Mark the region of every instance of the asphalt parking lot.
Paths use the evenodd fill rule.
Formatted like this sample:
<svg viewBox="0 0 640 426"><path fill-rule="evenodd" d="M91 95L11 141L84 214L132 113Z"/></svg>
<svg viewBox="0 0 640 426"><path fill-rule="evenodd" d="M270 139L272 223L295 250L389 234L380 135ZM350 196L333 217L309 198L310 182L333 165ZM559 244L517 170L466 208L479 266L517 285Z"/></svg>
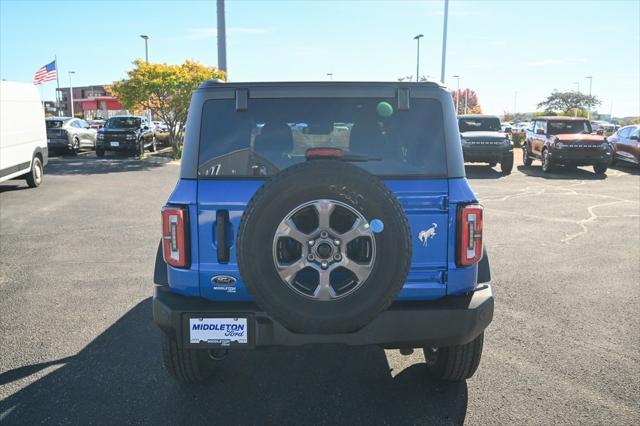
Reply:
<svg viewBox="0 0 640 426"><path fill-rule="evenodd" d="M326 348L309 351L269 351L233 354L223 362L221 374L212 384L190 387L178 385L162 370L158 332L151 320L152 270L160 229L160 208L173 187L180 167L156 156L143 161L119 157L97 158L92 154L51 159L43 186L32 191L20 180L0 185L0 424L64 423L241 424L273 423L408 424L549 424L554 423L639 424L637 397L640 392L640 177L637 170L622 167L610 169L605 179L595 176L590 167L543 176L537 163L531 167L518 166L507 178L485 166L468 166L468 175L486 210L485 233L491 261L497 312L486 336L483 358L477 374L465 383L440 383L427 378L422 352L407 356L373 347L353 349Z"/></svg>

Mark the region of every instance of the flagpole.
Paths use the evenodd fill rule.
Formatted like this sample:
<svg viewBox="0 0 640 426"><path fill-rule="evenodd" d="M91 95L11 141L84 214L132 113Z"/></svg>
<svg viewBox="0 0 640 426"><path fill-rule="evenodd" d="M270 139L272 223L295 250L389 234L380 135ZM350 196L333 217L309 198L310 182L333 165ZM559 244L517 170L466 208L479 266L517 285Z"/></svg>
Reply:
<svg viewBox="0 0 640 426"><path fill-rule="evenodd" d="M57 55L54 55L54 59L56 70L56 79L57 83L56 98L56 104L58 116L61 116L60 105L60 100L59 96L60 92L59 77L59 68L57 62Z"/></svg>

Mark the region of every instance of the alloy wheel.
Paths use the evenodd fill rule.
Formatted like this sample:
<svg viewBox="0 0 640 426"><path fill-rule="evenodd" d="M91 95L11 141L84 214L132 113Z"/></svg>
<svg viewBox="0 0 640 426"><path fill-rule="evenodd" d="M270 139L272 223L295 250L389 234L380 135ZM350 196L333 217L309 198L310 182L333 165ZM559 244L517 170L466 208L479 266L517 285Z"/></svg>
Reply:
<svg viewBox="0 0 640 426"><path fill-rule="evenodd" d="M321 301L328 301L343 298L354 292L366 281L372 270L375 263L375 240L373 232L365 218L353 207L335 200L321 199L302 204L291 211L281 222L276 230L273 240L273 258L276 269L281 279L295 292L310 299Z"/></svg>

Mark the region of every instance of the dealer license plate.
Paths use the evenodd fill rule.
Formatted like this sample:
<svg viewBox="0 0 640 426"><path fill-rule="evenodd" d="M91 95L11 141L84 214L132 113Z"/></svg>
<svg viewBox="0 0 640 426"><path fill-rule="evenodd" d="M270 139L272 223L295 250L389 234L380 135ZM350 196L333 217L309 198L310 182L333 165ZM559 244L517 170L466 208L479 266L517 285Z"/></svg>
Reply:
<svg viewBox="0 0 640 426"><path fill-rule="evenodd" d="M212 343L227 346L232 343L247 344L248 331L247 318L189 318L190 343Z"/></svg>
<svg viewBox="0 0 640 426"><path fill-rule="evenodd" d="M110 142L110 146L115 147L119 147L119 142Z"/></svg>

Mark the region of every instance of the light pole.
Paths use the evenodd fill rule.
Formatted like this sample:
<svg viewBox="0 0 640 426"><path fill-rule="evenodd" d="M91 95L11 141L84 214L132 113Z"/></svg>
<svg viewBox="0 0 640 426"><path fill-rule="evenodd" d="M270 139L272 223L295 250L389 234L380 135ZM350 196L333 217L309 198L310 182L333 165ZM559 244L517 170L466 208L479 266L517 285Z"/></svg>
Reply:
<svg viewBox="0 0 640 426"><path fill-rule="evenodd" d="M334 80L333 79L333 73L327 73L326 75L328 76L330 81Z"/></svg>
<svg viewBox="0 0 640 426"><path fill-rule="evenodd" d="M452 75L454 76L452 77L457 79L457 83L456 102L456 113L458 116L459 112L459 106L460 88L460 75Z"/></svg>
<svg viewBox="0 0 640 426"><path fill-rule="evenodd" d="M443 35L442 55L441 66L441 80L444 85L445 82L445 76L446 54L447 28L448 18L448 0L444 0L444 12Z"/></svg>
<svg viewBox="0 0 640 426"><path fill-rule="evenodd" d="M226 73L225 80L228 80L227 60L226 51L226 34L225 11L225 5L224 0L217 0L217 42L218 64L218 68Z"/></svg>
<svg viewBox="0 0 640 426"><path fill-rule="evenodd" d="M419 82L419 61L420 55L419 57L420 51L420 39L425 35L421 34L419 34L414 37L414 40L417 40L417 54L416 73L416 82Z"/></svg>
<svg viewBox="0 0 640 426"><path fill-rule="evenodd" d="M578 93L580 93L580 86L579 82L575 82L572 84L576 85L577 94ZM574 109L574 117L577 117L577 109L578 111L577 105Z"/></svg>
<svg viewBox="0 0 640 426"><path fill-rule="evenodd" d="M69 76L70 96L71 116L71 117L75 117L74 112L74 106L73 93L73 89L71 77L72 74L75 74L75 71L68 71Z"/></svg>
<svg viewBox="0 0 640 426"><path fill-rule="evenodd" d="M584 78L589 80L589 102L590 102L591 101L592 91L592 76L587 76ZM591 104L589 103L588 108L588 120L590 120L590 112Z"/></svg>
<svg viewBox="0 0 640 426"><path fill-rule="evenodd" d="M145 45L145 62L148 63L148 42L149 36L147 35L140 35L141 38L144 39Z"/></svg>

